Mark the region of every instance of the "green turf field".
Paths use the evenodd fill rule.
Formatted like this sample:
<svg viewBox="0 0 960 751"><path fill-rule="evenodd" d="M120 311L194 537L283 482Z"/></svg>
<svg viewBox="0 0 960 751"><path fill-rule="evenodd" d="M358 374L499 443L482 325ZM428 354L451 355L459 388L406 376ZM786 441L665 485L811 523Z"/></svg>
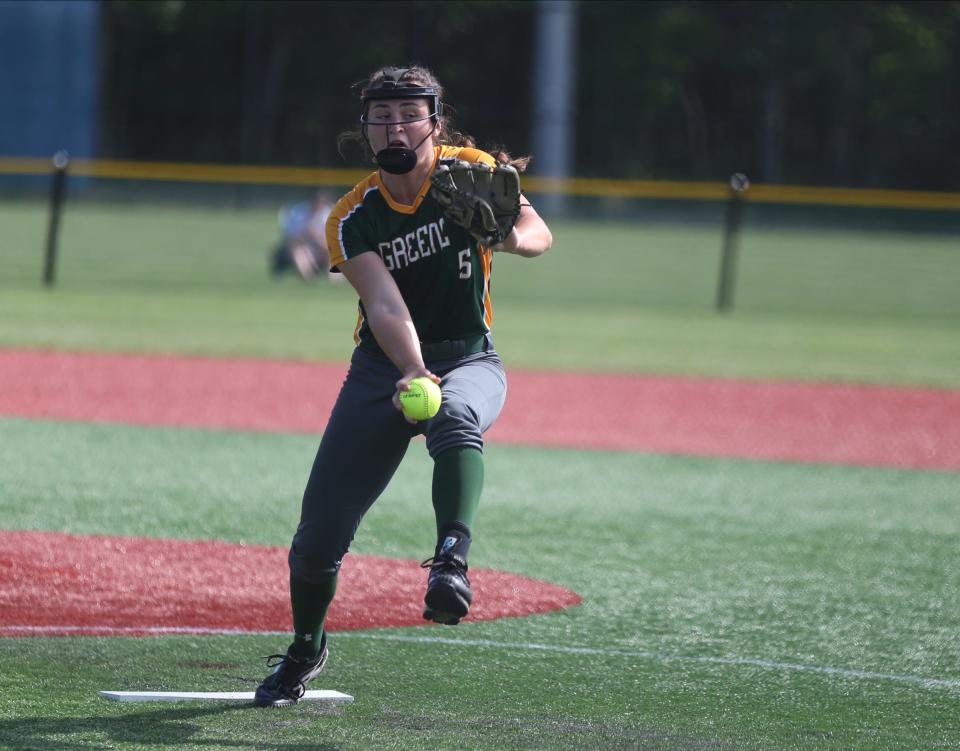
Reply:
<svg viewBox="0 0 960 751"><path fill-rule="evenodd" d="M837 380L960 386L960 301L955 282L960 276L960 242L946 234L744 228L736 309L722 316L712 310L722 234L718 225L562 222L553 223L557 242L550 254L535 260L496 256L493 287L496 343L510 366ZM69 205L64 216L57 289L50 291L40 287L46 214L42 204L0 203L0 346L267 355L341 361L348 356L357 310L351 289L267 278L266 254L276 234L275 211L151 208L135 204L129 206Z"/></svg>
<svg viewBox="0 0 960 751"><path fill-rule="evenodd" d="M194 705L163 707L110 704L96 697L97 689L250 690L264 671L259 658L284 645L282 637L0 639L0 745L17 748L197 747L342 748L552 748L948 749L960 742L960 640L960 556L956 474L499 447L489 448L489 480L472 563L543 577L578 591L585 603L564 612L503 621L335 635L322 684L355 694L357 703L330 714L312 705L268 713ZM287 544L314 437L72 424L8 419L0 421L0 442L10 450L2 481L0 514L8 527ZM357 552L419 559L431 545L428 458L417 443L394 482L367 519L354 545Z"/></svg>
<svg viewBox="0 0 960 751"><path fill-rule="evenodd" d="M0 639L0 749L192 748L347 749L955 749L960 742L960 474L499 446L488 447L488 478L470 563L547 579L580 592L584 604L558 613L481 623L335 634L321 684L356 695L356 703L334 710L307 705L272 713L205 705L119 705L96 698L99 689L251 690L264 674L261 656L283 649L283 637L216 637ZM755 229L744 234L738 309L723 317L711 312L720 229L703 226L559 223L555 250L538 261L496 257L494 283L497 343L509 366L863 381L960 387L960 249L941 235ZM342 360L349 354L355 300L348 289L267 278L265 256L275 232L275 213L76 205L65 216L59 284L52 292L38 287L45 215L41 206L0 203L0 346L278 356ZM288 544L317 436L100 425L0 418L0 527ZM354 551L422 560L432 547L428 459L416 442L392 485L363 524Z"/></svg>

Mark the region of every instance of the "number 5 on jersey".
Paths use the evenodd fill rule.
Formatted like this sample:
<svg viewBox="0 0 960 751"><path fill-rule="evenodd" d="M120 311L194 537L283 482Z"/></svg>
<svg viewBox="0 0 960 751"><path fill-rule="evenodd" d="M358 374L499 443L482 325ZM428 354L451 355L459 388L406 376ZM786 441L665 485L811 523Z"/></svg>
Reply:
<svg viewBox="0 0 960 751"><path fill-rule="evenodd" d="M460 272L459 273L459 279L470 279L472 272L472 266L470 256L471 251L469 247L460 251L458 255Z"/></svg>

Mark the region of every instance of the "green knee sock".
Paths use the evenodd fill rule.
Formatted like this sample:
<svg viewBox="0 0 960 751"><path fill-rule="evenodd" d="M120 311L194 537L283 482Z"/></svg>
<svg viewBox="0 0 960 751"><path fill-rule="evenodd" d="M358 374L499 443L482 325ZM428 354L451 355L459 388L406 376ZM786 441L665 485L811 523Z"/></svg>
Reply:
<svg viewBox="0 0 960 751"><path fill-rule="evenodd" d="M319 654L324 622L327 610L334 597L338 577L334 575L318 583L313 583L297 578L291 574L290 587L294 633L293 651L302 657L313 658Z"/></svg>
<svg viewBox="0 0 960 751"><path fill-rule="evenodd" d="M438 535L450 522L459 522L471 529L478 506L484 482L484 465L482 451L469 447L454 447L443 452L435 458L433 475L432 496L436 517Z"/></svg>

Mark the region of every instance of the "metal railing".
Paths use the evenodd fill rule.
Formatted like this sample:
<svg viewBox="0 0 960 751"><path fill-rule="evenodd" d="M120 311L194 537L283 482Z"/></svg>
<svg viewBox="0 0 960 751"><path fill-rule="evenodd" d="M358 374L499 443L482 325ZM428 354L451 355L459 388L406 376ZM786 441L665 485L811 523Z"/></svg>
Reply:
<svg viewBox="0 0 960 751"><path fill-rule="evenodd" d="M352 185L364 178L371 170L343 168L323 168L85 159L72 159L69 168L71 175L111 179L305 186L323 187ZM750 188L750 202L769 203L944 210L960 210L960 192L923 191L754 184ZM664 181L588 178L547 178L530 175L523 178L524 189L532 193L562 194L587 197L610 197L688 200L728 200L731 188L724 182ZM52 173L50 158L0 157L0 174L19 175L42 175Z"/></svg>

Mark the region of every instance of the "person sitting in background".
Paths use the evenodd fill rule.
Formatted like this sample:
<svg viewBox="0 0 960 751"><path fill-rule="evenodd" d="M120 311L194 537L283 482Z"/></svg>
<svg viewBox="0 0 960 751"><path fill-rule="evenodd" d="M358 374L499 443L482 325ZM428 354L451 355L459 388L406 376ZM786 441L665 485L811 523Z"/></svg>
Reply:
<svg viewBox="0 0 960 751"><path fill-rule="evenodd" d="M325 237L325 224L333 206L333 201L330 195L324 191L318 191L312 199L285 207L280 210L278 220L282 236L270 255L270 268L272 276L278 276L289 270L293 270L305 280L310 280L326 273L331 281L340 281L343 275L330 272L329 253Z"/></svg>

